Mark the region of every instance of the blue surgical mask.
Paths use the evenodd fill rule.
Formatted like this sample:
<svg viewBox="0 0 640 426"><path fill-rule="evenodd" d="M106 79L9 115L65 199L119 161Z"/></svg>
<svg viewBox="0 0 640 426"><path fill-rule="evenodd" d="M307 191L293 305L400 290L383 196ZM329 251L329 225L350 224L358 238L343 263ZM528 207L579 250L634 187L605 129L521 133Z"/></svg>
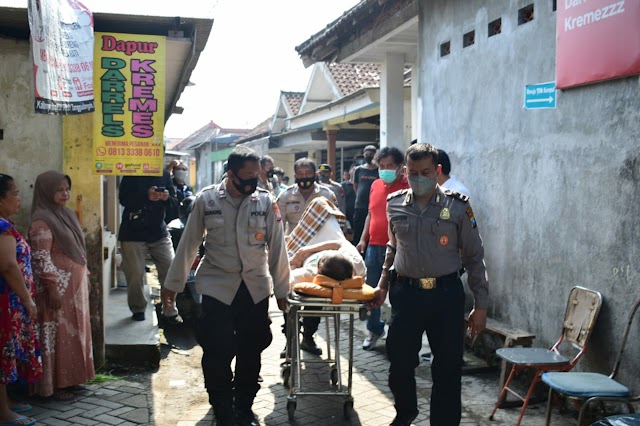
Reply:
<svg viewBox="0 0 640 426"><path fill-rule="evenodd" d="M431 179L425 176L409 176L408 180L411 189L414 194L418 196L422 196L427 194L434 189L437 183L437 179Z"/></svg>
<svg viewBox="0 0 640 426"><path fill-rule="evenodd" d="M385 169L387 170L379 170L378 172L379 176L384 182L388 184L393 182L397 177L397 170L389 169Z"/></svg>

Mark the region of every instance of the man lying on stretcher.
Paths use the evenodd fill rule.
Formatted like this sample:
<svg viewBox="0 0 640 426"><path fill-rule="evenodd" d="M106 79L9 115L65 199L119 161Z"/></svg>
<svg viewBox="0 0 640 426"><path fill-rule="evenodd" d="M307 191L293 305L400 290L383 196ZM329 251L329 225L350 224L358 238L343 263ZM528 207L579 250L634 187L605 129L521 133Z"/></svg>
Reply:
<svg viewBox="0 0 640 426"><path fill-rule="evenodd" d="M330 202L322 197L313 200L305 211L298 225L292 232L287 245L292 272L291 281L295 291L306 295L332 298L332 303L341 303L343 298L361 300L369 300L371 287L367 286L363 287L366 270L362 256L352 244L346 240L341 230L341 225L344 220L343 214ZM350 270L346 271L339 266L350 263ZM333 270L334 265L337 270Z"/></svg>
<svg viewBox="0 0 640 426"><path fill-rule="evenodd" d="M287 238L287 249L291 270L291 285L301 282L310 282L318 272L318 260L325 255L339 252L353 263L353 275L365 277L366 269L362 256L345 237L342 230L343 225L346 219L340 210L332 203L324 197L319 197L312 200L305 210L298 224Z"/></svg>

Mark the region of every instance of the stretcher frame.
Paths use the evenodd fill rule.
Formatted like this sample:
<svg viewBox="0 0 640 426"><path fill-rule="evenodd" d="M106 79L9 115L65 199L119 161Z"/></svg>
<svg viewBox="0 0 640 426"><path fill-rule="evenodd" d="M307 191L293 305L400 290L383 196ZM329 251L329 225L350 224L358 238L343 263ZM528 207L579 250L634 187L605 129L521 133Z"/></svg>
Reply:
<svg viewBox="0 0 640 426"><path fill-rule="evenodd" d="M286 360L281 366L281 375L285 384L289 389L289 394L287 398L287 411L289 420L293 420L297 404L297 398L303 396L321 396L340 397L344 398L343 409L343 415L345 419L350 419L353 409L352 385L353 381L353 359L355 315L362 316L362 311L366 309L365 302L354 300L344 300L339 304L332 303L330 298L322 298L305 296L294 292L288 297L289 307L287 325L287 341ZM302 359L301 354L300 324L303 317L325 317L327 353L327 359ZM320 363L331 365L330 382L335 388L325 391L310 391L304 390L302 375L302 364ZM343 385L340 341L341 315L349 315L348 332L348 353L347 384ZM333 336L330 335L329 318L333 318ZM304 307L319 307L323 310L309 310ZM334 357L332 357L331 346L332 339L334 348Z"/></svg>

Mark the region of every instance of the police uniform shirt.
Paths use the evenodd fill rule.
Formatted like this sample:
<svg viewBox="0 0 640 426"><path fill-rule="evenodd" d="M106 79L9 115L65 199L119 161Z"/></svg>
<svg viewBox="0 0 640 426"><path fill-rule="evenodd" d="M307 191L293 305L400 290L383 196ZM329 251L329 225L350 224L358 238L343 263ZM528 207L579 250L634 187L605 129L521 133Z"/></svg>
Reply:
<svg viewBox="0 0 640 426"><path fill-rule="evenodd" d="M286 235L290 234L293 229L298 223L306 207L314 198L323 196L335 204L337 203L336 197L332 191L327 187L318 183L314 183L314 187L307 199L299 191L298 185L292 185L282 192L277 199L277 204L284 220L286 228Z"/></svg>
<svg viewBox="0 0 640 426"><path fill-rule="evenodd" d="M270 296L272 287L277 298L285 298L289 292L290 272L280 215L278 208L269 192L258 188L253 194L240 198L234 198L226 191L226 179L223 183L207 187L198 194L179 244L176 255L165 281L165 288L179 293L183 290L192 263L195 258L205 230L205 254L198 267L196 274L196 288L198 293L212 297L228 305L233 301L242 281L244 281L255 304Z"/></svg>
<svg viewBox="0 0 640 426"><path fill-rule="evenodd" d="M340 183L331 180L326 185L334 194L337 200L337 205L340 211L346 216L346 205L345 192Z"/></svg>
<svg viewBox="0 0 640 426"><path fill-rule="evenodd" d="M434 194L429 201L425 210L420 210L410 189L400 190L388 196L387 212L389 227L396 239L396 251L394 266L398 274L411 278L441 277L458 271L461 267L461 260L468 274L468 284L474 295L476 309L486 309L488 305L488 284L484 259L484 250L482 240L478 231L474 214L466 196L448 191L443 191L438 185Z"/></svg>

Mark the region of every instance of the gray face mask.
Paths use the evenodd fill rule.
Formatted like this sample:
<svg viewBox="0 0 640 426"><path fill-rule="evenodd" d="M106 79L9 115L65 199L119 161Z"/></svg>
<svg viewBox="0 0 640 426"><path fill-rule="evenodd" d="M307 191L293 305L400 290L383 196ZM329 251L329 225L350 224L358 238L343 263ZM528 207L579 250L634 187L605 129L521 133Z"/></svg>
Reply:
<svg viewBox="0 0 640 426"><path fill-rule="evenodd" d="M186 181L188 174L188 172L184 170L175 170L174 173L174 177L178 180L184 182Z"/></svg>
<svg viewBox="0 0 640 426"><path fill-rule="evenodd" d="M425 176L409 176L408 179L410 187L413 193L418 196L422 196L427 194L434 189L437 183L437 180L429 178Z"/></svg>

